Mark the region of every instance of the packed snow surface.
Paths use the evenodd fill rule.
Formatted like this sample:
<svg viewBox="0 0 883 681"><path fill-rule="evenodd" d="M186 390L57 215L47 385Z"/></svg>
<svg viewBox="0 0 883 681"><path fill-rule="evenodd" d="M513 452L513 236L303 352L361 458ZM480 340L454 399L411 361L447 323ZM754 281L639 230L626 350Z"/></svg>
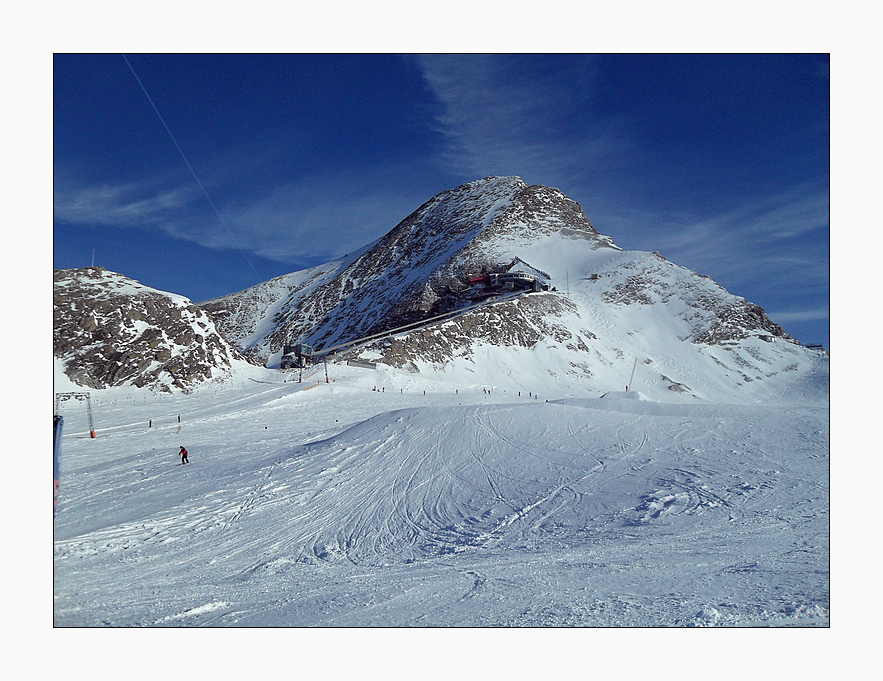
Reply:
<svg viewBox="0 0 883 681"><path fill-rule="evenodd" d="M330 363L328 384L321 366L303 377L260 369L182 396L119 388L91 392L97 437L90 438L84 403L65 401L61 488L54 542L54 622L63 626L827 626L829 605L828 478L829 444L827 398L747 404L654 401L639 390L580 395L546 394L410 374L382 366L374 371ZM191 464L180 464L178 446L188 448Z"/></svg>

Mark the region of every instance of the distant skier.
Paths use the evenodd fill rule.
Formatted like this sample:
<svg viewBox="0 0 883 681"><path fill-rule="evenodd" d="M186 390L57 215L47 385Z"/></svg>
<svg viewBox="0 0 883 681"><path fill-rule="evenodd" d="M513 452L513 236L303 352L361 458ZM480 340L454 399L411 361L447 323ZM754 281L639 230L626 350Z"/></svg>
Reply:
<svg viewBox="0 0 883 681"><path fill-rule="evenodd" d="M179 455L180 455L182 460L182 464L186 464L189 463L188 457L188 453L184 446L180 447Z"/></svg>

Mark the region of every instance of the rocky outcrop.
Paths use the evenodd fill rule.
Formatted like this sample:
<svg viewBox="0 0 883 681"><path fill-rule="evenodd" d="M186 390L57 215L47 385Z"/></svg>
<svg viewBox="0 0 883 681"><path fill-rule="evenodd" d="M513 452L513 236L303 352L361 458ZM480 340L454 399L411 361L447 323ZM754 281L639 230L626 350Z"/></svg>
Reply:
<svg viewBox="0 0 883 681"><path fill-rule="evenodd" d="M741 298L733 303L717 306L714 310L716 319L710 327L695 336L694 343L716 344L728 341L737 341L762 332L767 336L780 338L793 341L794 339L779 326L770 319L762 308Z"/></svg>
<svg viewBox="0 0 883 681"><path fill-rule="evenodd" d="M590 351L579 334L568 328L562 317L577 312L577 306L565 297L550 292L522 297L476 309L410 333L384 339L341 355L341 359L380 355L376 361L400 368L427 362L441 365L456 357L470 358L477 343L507 347L533 348L541 341L548 339L561 343L568 343L575 349L585 352ZM583 332L586 340L593 338L593 334Z"/></svg>
<svg viewBox="0 0 883 681"><path fill-rule="evenodd" d="M232 361L242 360L240 353L223 338L209 315L184 297L156 290L100 267L56 271L54 275L54 306L53 327L54 355L64 363L66 375L74 382L85 387L99 389L127 384L167 391L173 389L188 390L198 383L222 376L229 372Z"/></svg>
<svg viewBox="0 0 883 681"><path fill-rule="evenodd" d="M682 315L689 323L692 331L691 340L695 343L712 345L741 340L753 335L763 334L791 341L795 340L768 317L762 308L741 298L730 294L711 279L672 264L658 253L653 253L651 258L626 264L621 268L619 281L603 293L603 302L613 305L664 305L675 299L687 306Z"/></svg>

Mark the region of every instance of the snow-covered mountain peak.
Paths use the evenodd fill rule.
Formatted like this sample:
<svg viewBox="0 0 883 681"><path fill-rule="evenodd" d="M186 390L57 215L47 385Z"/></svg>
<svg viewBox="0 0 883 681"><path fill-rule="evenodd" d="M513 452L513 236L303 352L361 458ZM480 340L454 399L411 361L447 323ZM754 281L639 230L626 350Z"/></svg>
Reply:
<svg viewBox="0 0 883 681"><path fill-rule="evenodd" d="M503 238L518 239L529 242L542 235L561 233L565 236L587 239L600 236L589 221L581 205L570 199L557 189L540 185L527 185L519 176L505 177L490 177L468 183L441 193L425 204L400 225L426 226L433 235L443 231L448 237L454 237L466 230L473 231L474 240L480 244Z"/></svg>
<svg viewBox="0 0 883 681"><path fill-rule="evenodd" d="M300 342L327 347L473 304L476 278L523 268L550 278L548 270L531 259L535 254L540 261L561 264L555 253L567 252L575 241L582 245L575 250L620 249L594 229L580 206L558 190L537 185L528 186L520 177L486 177L445 191L431 198L356 258L324 267L325 277L308 289L301 287L283 292L249 320L240 318L244 300L253 296L252 290L205 303L228 336L243 340L242 349L272 363L277 360L285 345ZM554 251L547 258L543 251Z"/></svg>
<svg viewBox="0 0 883 681"><path fill-rule="evenodd" d="M555 188L526 184L520 177L488 177L437 194L357 256L322 267L319 274L295 273L288 278L309 279L309 285L274 289L276 298L267 298L268 284L206 304L227 336L242 339L241 348L269 366L278 367L285 346L305 342L320 351L418 323L388 338L380 338L345 351L343 357L378 362L411 372L435 374L528 390L542 387L549 378L570 394L601 393L622 389L636 371L652 399L765 399L806 372L816 372L817 362L757 306L730 293L711 280L650 252L622 250L594 228L580 205ZM264 298L260 305L251 304L259 290Z"/></svg>

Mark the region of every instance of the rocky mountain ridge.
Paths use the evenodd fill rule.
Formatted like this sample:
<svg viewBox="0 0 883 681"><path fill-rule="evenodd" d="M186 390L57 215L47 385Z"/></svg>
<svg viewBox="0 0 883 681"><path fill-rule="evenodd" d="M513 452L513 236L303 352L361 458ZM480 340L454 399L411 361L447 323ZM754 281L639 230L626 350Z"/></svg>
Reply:
<svg viewBox="0 0 883 681"><path fill-rule="evenodd" d="M710 279L670 262L657 252L624 251L591 225L581 206L556 189L526 184L518 177L490 177L446 191L430 199L380 239L336 261L272 279L245 290L196 305L182 297L156 291L94 267L56 273L56 356L65 361L68 375L79 384L98 388L126 383L183 389L225 373L246 356L251 363L278 369L284 346L307 342L318 350L380 334L378 338L336 351L335 360L356 360L449 380L512 386L513 391L547 385L550 377L568 394L592 394L627 385L637 372L647 392L666 397L673 393L691 399L767 399L809 372L821 371L814 357L757 306L730 293ZM533 288L493 288L508 276L534 282ZM382 334L416 322L408 331Z"/></svg>

